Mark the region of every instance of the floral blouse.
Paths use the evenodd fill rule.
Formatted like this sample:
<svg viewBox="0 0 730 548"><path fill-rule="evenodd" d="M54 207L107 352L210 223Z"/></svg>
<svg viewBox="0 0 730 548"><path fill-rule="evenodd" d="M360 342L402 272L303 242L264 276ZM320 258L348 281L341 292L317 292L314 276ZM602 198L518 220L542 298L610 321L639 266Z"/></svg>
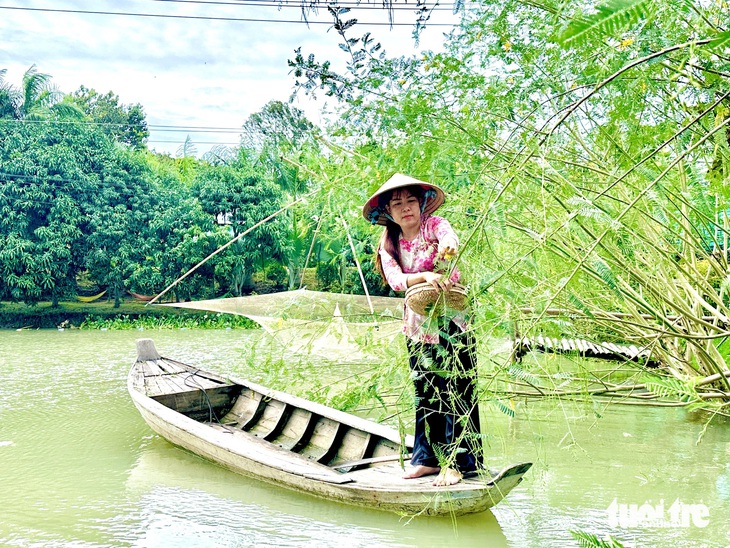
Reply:
<svg viewBox="0 0 730 548"><path fill-rule="evenodd" d="M448 221L442 217L425 215L422 219L419 233L413 240L399 239L401 261L400 265L382 246L379 251L385 276L391 288L395 291L405 292L407 288L407 275L410 274L434 270L437 256L439 243L445 239L450 239L458 243L458 238ZM437 344L439 340L439 331L438 322L429 321L428 317L420 315L404 305L404 324L403 331L411 340L418 341L428 344ZM458 312L451 319L463 332L467 327L466 312ZM458 282L460 278L460 272L455 267L450 278L453 282Z"/></svg>

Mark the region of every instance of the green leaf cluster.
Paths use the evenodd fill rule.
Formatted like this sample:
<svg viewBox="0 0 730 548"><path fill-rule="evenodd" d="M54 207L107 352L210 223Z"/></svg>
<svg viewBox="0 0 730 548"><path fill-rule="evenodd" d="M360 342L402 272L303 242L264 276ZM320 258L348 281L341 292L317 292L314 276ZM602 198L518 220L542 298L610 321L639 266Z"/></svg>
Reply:
<svg viewBox="0 0 730 548"><path fill-rule="evenodd" d="M328 127L336 146L345 146L350 154L334 152L316 168L340 208L354 214L367 196L396 170L436 183L446 189L448 200L441 210L463 236L459 265L467 281L488 280L489 289L475 294L475 322L488 334L507 330L506 311L528 305L540 311L551 308L588 318L595 333L646 348L678 375L709 376L727 366L715 347L726 337L730 305L727 288L730 181L730 96L726 87L730 71L726 28L730 7L725 3L619 0L595 3L500 1L472 4L440 52L427 51L417 57L388 58L371 34L353 39L359 25L341 26L342 47L351 57L345 71L334 73L331 64L299 51L292 61L298 93L324 92L342 99L339 117ZM628 320L617 322L610 314L619 312Z"/></svg>
<svg viewBox="0 0 730 548"><path fill-rule="evenodd" d="M248 141L234 150L217 149L199 161L186 152L179 159L148 152L144 144L148 134L142 105L124 106L112 91L104 95L83 87L68 96L54 90L49 77L31 66L18 89L4 81L5 70L0 72L0 257L0 300L35 302L73 298L80 290L79 283L106 289L117 305L128 290L145 296L159 293L227 242L311 189L298 168L280 160L285 153L292 156L317 153L312 124L297 110L273 101L245 124ZM260 272L273 278L275 288L296 287L305 266L306 252L316 220L312 212L291 211L261 226L175 285L171 297L177 299L204 298L227 293L238 295L253 288L253 276ZM320 248L313 259L315 266L328 252ZM195 146L188 139L185 151Z"/></svg>

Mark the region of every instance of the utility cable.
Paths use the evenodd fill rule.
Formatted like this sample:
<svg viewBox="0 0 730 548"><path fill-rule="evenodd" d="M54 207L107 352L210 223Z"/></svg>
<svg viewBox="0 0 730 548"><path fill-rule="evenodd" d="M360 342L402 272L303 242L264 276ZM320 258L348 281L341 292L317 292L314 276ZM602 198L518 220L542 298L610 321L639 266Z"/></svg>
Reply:
<svg viewBox="0 0 730 548"><path fill-rule="evenodd" d="M420 5L416 4L407 5L407 3L399 4L393 2L388 6L384 2L380 4L352 1L337 1L336 4L322 3L291 2L284 0L241 0L237 2L214 0L145 0L152 2L187 4L216 5L243 7L273 7L278 9L287 8L294 8L302 10L313 11L320 9L325 9L330 5L335 8L339 7L360 10L405 11L415 12L424 10L433 11L452 11L460 4L435 2L433 7L429 8L425 3Z"/></svg>
<svg viewBox="0 0 730 548"><path fill-rule="evenodd" d="M0 124L37 125L41 124L61 126L68 125L77 125L107 127L124 127L135 128L138 124L118 122L100 122L84 120L37 120L15 119L0 119ZM242 127L191 126L181 126L161 124L147 124L146 129L162 132L179 132L202 133L242 133Z"/></svg>
<svg viewBox="0 0 730 548"><path fill-rule="evenodd" d="M52 13L120 16L195 20L229 22L250 22L271 23L316 25L333 25L332 21L291 20L283 19L263 19L257 18L223 17L170 14L158 14L135 12L120 12L89 10L79 10L48 8L37 8L14 6L0 6L0 9L22 11ZM406 26L411 27L414 23L404 23L372 22L358 21L358 25L371 26L385 26L389 27L398 26ZM430 23L429 21L428 26L433 27L453 27L454 23Z"/></svg>

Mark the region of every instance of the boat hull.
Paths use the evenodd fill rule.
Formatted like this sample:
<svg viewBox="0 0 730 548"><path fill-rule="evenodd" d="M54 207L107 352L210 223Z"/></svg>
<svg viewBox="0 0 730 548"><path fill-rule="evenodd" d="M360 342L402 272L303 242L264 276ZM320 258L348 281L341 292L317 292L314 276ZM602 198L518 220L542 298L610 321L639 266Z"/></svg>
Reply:
<svg viewBox="0 0 730 548"><path fill-rule="evenodd" d="M151 429L169 442L240 474L329 500L407 515L459 515L484 511L500 501L519 483L531 464L523 463L508 467L496 473L485 472L449 487L433 487L432 478L402 479L402 457L396 453L388 454L386 450L397 450L398 434L395 430L289 395L269 390L244 381L226 378L220 390L265 392L260 401L285 401L290 407L323 417L337 425L345 425L347 432L366 432L370 454L381 454L358 462L375 461L367 464L347 466L348 462L328 465L322 463L337 463L337 456L316 457L298 454L260 437L250 425L254 419L247 415L248 432L237 423L196 420L160 402L169 402L169 393L150 397L140 387L142 378L146 384L152 376L138 369L145 363L162 364L162 361L138 360L130 373L128 389L134 404ZM356 435L339 436L339 445L345 440L358 440ZM322 435L327 430L320 423L315 433L309 436ZM179 400L189 397L188 393L180 392L171 396ZM205 394L209 406L214 397ZM235 416L235 406L226 416ZM239 394L238 400L243 401L245 396Z"/></svg>

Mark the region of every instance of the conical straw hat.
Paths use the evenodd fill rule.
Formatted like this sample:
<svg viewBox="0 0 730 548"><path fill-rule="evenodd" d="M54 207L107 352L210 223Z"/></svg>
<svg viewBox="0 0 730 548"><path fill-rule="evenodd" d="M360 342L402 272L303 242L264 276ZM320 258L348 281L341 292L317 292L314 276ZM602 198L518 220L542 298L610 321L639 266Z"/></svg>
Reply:
<svg viewBox="0 0 730 548"><path fill-rule="evenodd" d="M363 208L362 213L365 218L373 224L386 225L386 220L384 208L385 204L380 204L380 197L385 193L400 188L411 186L419 186L427 191L432 191L432 195L426 196L426 204L422 211L422 214L430 214L436 211L445 201L445 195L442 189L435 185L411 177L400 173L396 173L377 190L367 201Z"/></svg>

